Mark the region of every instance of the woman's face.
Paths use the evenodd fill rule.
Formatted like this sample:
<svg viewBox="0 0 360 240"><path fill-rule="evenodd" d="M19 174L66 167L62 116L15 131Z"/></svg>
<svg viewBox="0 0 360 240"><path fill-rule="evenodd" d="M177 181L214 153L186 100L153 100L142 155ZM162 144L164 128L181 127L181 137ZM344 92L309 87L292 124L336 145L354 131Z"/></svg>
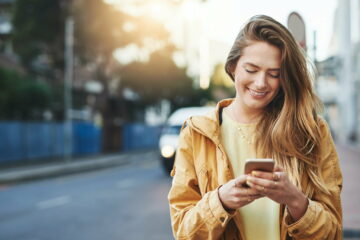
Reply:
<svg viewBox="0 0 360 240"><path fill-rule="evenodd" d="M281 50L276 47L265 42L259 41L253 42L243 50L243 54L238 61L234 73L236 93L236 102L239 104L243 111L257 113L255 112L260 112L272 101L279 91L280 83Z"/></svg>

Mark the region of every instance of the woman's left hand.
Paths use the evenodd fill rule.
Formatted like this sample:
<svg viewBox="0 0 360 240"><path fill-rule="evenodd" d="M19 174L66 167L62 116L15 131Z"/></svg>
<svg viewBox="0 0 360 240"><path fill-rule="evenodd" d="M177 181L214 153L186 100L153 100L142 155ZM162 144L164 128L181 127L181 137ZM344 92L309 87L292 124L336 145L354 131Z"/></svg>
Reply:
<svg viewBox="0 0 360 240"><path fill-rule="evenodd" d="M253 171L251 175L247 177L247 184L252 188L257 189L260 193L278 203L287 205L288 209L293 221L297 221L299 219L305 214L308 204L308 200L304 194L290 181L287 174L281 167L277 166L273 173L258 171Z"/></svg>

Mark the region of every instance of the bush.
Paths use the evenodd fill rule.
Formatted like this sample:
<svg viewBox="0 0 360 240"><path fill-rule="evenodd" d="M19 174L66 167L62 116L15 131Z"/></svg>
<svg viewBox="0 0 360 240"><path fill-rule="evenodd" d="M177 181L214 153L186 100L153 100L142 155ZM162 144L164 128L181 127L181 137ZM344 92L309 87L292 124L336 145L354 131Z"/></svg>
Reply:
<svg viewBox="0 0 360 240"><path fill-rule="evenodd" d="M43 118L43 112L50 107L51 91L47 84L43 83L9 70L0 68L0 119L5 120L39 120Z"/></svg>

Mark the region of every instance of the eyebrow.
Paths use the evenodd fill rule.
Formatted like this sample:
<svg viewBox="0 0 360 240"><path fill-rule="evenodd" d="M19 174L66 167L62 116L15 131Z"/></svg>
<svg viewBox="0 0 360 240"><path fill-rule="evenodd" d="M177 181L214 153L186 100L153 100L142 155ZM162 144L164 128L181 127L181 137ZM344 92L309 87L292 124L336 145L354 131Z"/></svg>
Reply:
<svg viewBox="0 0 360 240"><path fill-rule="evenodd" d="M254 64L250 62L245 62L244 65L249 65L256 68L261 68L255 64ZM280 68L270 68L269 71L280 71Z"/></svg>

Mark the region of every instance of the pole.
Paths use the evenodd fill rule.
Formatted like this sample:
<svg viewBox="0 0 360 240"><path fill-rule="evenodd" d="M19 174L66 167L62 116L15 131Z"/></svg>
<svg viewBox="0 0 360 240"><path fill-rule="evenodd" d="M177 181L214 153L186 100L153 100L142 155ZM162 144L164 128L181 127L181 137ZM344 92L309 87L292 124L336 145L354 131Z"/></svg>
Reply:
<svg viewBox="0 0 360 240"><path fill-rule="evenodd" d="M65 23L65 68L64 91L64 113L65 117L64 140L64 157L66 161L71 161L72 155L72 140L73 134L71 114L72 104L72 95L73 69L73 49L74 41L73 37L74 29L74 21L72 17L68 16Z"/></svg>
<svg viewBox="0 0 360 240"><path fill-rule="evenodd" d="M313 32L313 58L315 65L317 62L317 54L316 56L317 48L317 32L315 29Z"/></svg>
<svg viewBox="0 0 360 240"><path fill-rule="evenodd" d="M316 93L318 94L319 89L318 88L318 82L319 72L317 60L317 33L315 29L313 32L313 60L315 68L315 75L314 84Z"/></svg>

